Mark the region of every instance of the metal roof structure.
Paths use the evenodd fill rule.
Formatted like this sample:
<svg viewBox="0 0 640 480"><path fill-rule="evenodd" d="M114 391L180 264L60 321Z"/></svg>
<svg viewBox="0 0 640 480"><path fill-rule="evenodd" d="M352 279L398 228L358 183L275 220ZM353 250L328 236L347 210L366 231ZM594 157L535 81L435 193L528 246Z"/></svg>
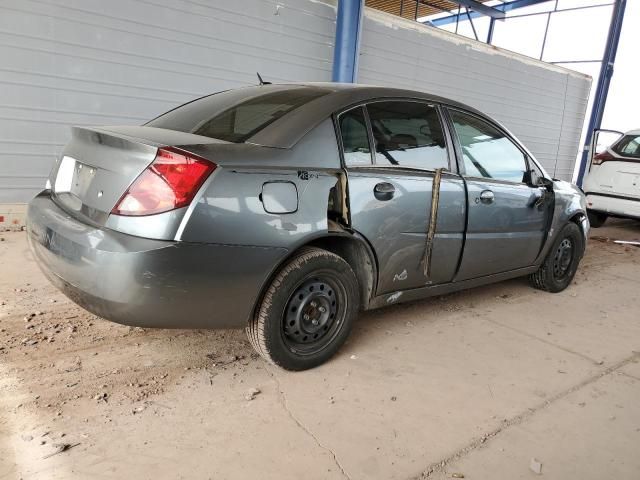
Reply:
<svg viewBox="0 0 640 480"><path fill-rule="evenodd" d="M500 18L504 18L504 12L484 4L491 0L484 0L457 1L447 0L365 0L365 6L379 10L408 19L416 20L420 18L442 13L447 13L454 14L460 6L466 4L475 12Z"/></svg>

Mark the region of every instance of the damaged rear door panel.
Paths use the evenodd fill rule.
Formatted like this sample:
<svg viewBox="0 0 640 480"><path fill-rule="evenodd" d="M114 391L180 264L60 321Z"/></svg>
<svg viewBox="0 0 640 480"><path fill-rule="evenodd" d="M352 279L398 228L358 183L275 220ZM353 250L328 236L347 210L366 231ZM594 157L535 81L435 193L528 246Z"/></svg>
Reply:
<svg viewBox="0 0 640 480"><path fill-rule="evenodd" d="M349 171L349 186L352 226L370 241L377 255L380 267L378 287L378 294L448 282L454 278L462 250L465 221L465 189L461 178L451 174L443 175L440 190L439 212L433 249L430 280L425 277L422 261L426 245L432 197L433 172L424 172L381 169L373 167L369 169L361 168ZM375 186L384 183L393 185L395 192L390 200L379 200L375 195Z"/></svg>
<svg viewBox="0 0 640 480"><path fill-rule="evenodd" d="M429 103L408 99L378 101L343 112L337 119L344 159L349 180L349 192L352 228L368 239L376 253L380 268L377 295L403 290L450 282L455 276L463 250L466 216L466 193L463 178L451 172L452 158L451 145L437 106ZM444 171L435 197L438 209L437 221L431 228L433 235L430 254L426 254L432 207L435 171Z"/></svg>

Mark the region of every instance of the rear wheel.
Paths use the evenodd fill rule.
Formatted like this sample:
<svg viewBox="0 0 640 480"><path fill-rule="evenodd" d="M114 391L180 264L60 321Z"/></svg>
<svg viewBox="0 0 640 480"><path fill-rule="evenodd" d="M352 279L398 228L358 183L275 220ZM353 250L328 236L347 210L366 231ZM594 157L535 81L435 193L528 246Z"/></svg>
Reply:
<svg viewBox="0 0 640 480"><path fill-rule="evenodd" d="M530 275L530 282L534 288L555 293L564 290L573 280L584 251L584 242L581 229L574 223L571 222L564 226L554 242L546 258L538 271Z"/></svg>
<svg viewBox="0 0 640 480"><path fill-rule="evenodd" d="M359 290L356 276L348 264L339 256L319 248L304 248L280 270L268 288L253 318L246 329L249 339L256 351L268 361L288 370L305 370L323 363L337 352L348 336L359 307Z"/></svg>
<svg viewBox="0 0 640 480"><path fill-rule="evenodd" d="M608 217L609 216L605 213L589 210L587 210L587 214L589 221L590 225L595 228L599 228L604 224Z"/></svg>

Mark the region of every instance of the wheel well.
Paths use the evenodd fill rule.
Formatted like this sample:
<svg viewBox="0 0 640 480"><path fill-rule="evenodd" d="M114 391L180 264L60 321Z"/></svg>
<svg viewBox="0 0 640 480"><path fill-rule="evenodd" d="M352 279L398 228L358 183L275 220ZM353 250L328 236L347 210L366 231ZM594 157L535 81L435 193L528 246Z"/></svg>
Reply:
<svg viewBox="0 0 640 480"><path fill-rule="evenodd" d="M571 217L568 221L577 225L580 230L584 244L582 254L583 255L586 250L587 238L587 232L584 231L584 224L583 219L586 218L586 214L582 212L578 212Z"/></svg>
<svg viewBox="0 0 640 480"><path fill-rule="evenodd" d="M575 214L569 219L569 221L574 223L582 230L583 226L582 221L582 219L587 216L583 212L579 212ZM585 233L583 230L583 234Z"/></svg>
<svg viewBox="0 0 640 480"><path fill-rule="evenodd" d="M353 269L359 284L361 296L361 309L367 310L375 290L377 279L377 263L372 251L364 239L354 237L349 234L345 233L321 237L299 246L280 261L263 284L252 311L252 317L256 313L269 286L279 271L304 247L317 247L331 252L343 258Z"/></svg>
<svg viewBox="0 0 640 480"><path fill-rule="evenodd" d="M377 269L375 259L369 247L361 240L350 236L342 235L335 235L316 239L304 245L306 247L310 246L324 249L342 257L350 265L357 277L360 289L362 306L363 309L368 309L370 299L372 298L377 278Z"/></svg>

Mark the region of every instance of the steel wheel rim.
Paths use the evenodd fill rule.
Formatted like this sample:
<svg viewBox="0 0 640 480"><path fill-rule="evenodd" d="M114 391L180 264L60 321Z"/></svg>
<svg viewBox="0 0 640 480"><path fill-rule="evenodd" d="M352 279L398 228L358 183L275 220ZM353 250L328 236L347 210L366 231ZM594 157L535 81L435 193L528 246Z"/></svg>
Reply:
<svg viewBox="0 0 640 480"><path fill-rule="evenodd" d="M340 281L330 272L318 272L303 279L296 287L286 303L281 330L283 339L290 351L299 355L310 355L318 353L328 347L340 332L344 323L347 303L346 290Z"/></svg>
<svg viewBox="0 0 640 480"><path fill-rule="evenodd" d="M553 275L556 280L563 280L568 276L573 258L574 250L573 241L569 238L564 238L558 247L554 256L553 269Z"/></svg>

